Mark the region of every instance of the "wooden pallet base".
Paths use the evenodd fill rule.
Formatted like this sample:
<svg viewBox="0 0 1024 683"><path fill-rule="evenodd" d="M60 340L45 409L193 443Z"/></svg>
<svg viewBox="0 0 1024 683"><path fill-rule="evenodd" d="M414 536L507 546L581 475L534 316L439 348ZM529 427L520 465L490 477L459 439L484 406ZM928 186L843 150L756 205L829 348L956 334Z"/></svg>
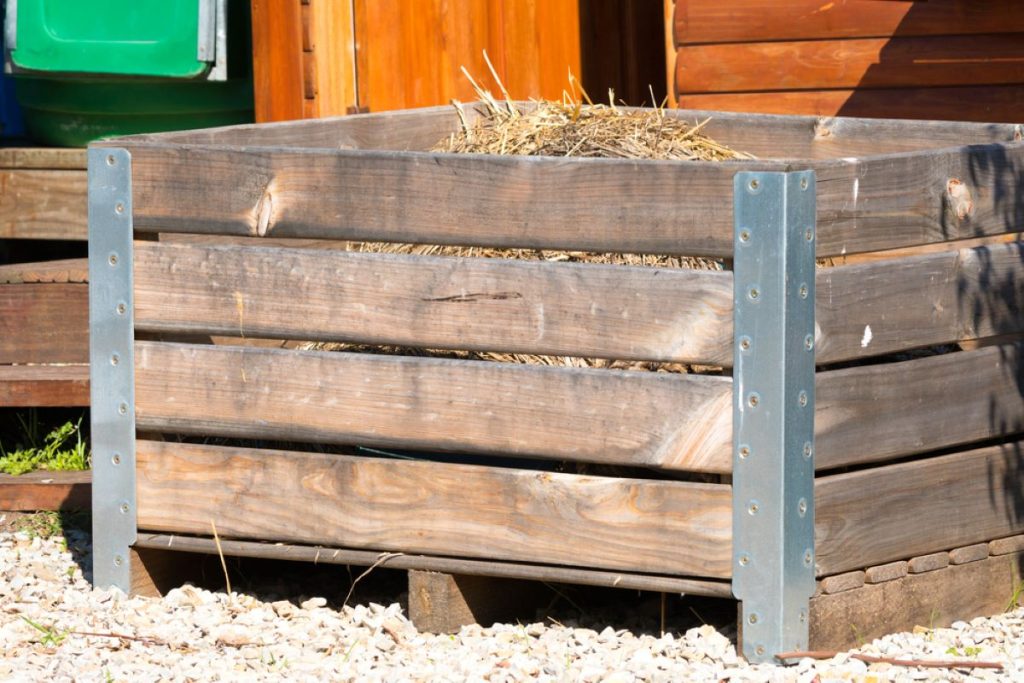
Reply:
<svg viewBox="0 0 1024 683"><path fill-rule="evenodd" d="M829 577L820 580L818 594L811 600L810 645L811 650L847 650L892 632L948 626L955 621L1000 613L1011 607L1011 598L1024 577L1024 534L990 542ZM451 633L468 624L530 619L546 597L550 598L534 571L546 568L394 554L387 562L379 562L382 556L372 552L226 540L221 543L225 555L313 561L324 563L384 566L409 570L409 617L421 632ZM133 552L133 591L151 596L195 578L204 554L208 560L217 551L212 539L142 533ZM580 570L575 582L609 586L600 571L588 580L585 572ZM619 587L637 588L638 577L626 575ZM492 576L470 575L472 571L487 572ZM708 591L726 597L725 590Z"/></svg>

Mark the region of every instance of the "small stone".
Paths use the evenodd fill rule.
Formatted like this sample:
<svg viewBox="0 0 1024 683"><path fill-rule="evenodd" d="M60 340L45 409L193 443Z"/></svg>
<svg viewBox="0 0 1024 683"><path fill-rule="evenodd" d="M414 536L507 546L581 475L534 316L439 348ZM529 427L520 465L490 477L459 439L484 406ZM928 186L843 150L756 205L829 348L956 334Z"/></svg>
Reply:
<svg viewBox="0 0 1024 683"><path fill-rule="evenodd" d="M1024 552L1024 534L1010 537L994 540L989 543L989 551L991 555L1002 555L1021 552Z"/></svg>
<svg viewBox="0 0 1024 683"><path fill-rule="evenodd" d="M301 603L301 608L307 610L311 610L324 607L327 603L326 599L322 597L314 597L306 600Z"/></svg>
<svg viewBox="0 0 1024 683"><path fill-rule="evenodd" d="M949 552L950 562L955 565L965 564L971 562L986 559L989 555L989 543L980 543L955 549Z"/></svg>
<svg viewBox="0 0 1024 683"><path fill-rule="evenodd" d="M898 561L868 568L865 572L865 582L872 584L881 583L894 580L905 577L908 571L908 561Z"/></svg>
<svg viewBox="0 0 1024 683"><path fill-rule="evenodd" d="M834 594L862 587L864 585L866 578L865 572L857 570L823 578L820 582L821 589L827 594Z"/></svg>
<svg viewBox="0 0 1024 683"><path fill-rule="evenodd" d="M911 559L908 564L908 569L910 573L915 574L942 569L949 565L949 552L938 552L927 555L919 556Z"/></svg>

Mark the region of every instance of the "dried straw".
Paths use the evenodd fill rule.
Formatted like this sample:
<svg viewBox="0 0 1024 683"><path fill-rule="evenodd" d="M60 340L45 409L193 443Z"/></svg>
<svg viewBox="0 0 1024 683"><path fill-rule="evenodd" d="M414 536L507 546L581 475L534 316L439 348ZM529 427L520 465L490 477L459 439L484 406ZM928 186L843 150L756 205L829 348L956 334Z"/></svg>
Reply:
<svg viewBox="0 0 1024 683"><path fill-rule="evenodd" d="M504 99L499 100L476 82L464 67L463 72L472 84L480 101L477 117L468 116L463 103L452 102L460 123L459 130L438 143L431 151L447 153L702 161L755 158L716 142L701 131L710 119L693 124L668 114L663 107L640 109L616 107L613 93L609 90L609 105L594 104L577 80L569 74L570 91L564 91L562 101L532 101L522 108L513 103L485 53L484 57ZM551 251L365 242L352 244L354 250L366 252L615 264L652 267L721 270L723 262L711 259L658 255ZM483 352L445 351L330 343L311 343L305 348L487 360L567 367L600 367L683 373L689 369L683 364L633 362L613 360Z"/></svg>

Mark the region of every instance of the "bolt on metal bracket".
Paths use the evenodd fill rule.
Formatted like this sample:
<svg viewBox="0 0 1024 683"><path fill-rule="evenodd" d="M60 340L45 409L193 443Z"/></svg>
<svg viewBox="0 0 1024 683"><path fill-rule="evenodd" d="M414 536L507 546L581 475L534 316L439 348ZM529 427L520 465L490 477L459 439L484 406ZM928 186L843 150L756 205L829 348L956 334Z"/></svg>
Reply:
<svg viewBox="0 0 1024 683"><path fill-rule="evenodd" d="M116 148L89 148L88 153L88 177L90 381L92 464L93 585L100 588L116 587L128 593L130 586L129 548L136 541L137 529L136 504L133 286L131 157L127 150Z"/></svg>
<svg viewBox="0 0 1024 683"><path fill-rule="evenodd" d="M793 172L742 172L734 177L734 360L733 383L733 593L740 602L741 653L751 662L775 662L775 653L808 648L809 599L815 590L814 506L815 241L816 193L814 171Z"/></svg>

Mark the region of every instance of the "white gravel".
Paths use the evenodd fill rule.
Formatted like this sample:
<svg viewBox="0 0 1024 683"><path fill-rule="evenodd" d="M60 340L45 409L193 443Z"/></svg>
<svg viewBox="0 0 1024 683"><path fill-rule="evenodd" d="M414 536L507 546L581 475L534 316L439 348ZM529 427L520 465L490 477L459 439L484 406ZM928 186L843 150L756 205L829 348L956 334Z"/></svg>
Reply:
<svg viewBox="0 0 1024 683"><path fill-rule="evenodd" d="M465 628L453 637L417 633L397 605L361 604L338 611L326 608L324 598L312 598L297 606L289 602L262 602L249 596L213 593L188 586L171 592L164 599L128 598L116 591L93 591L61 538L30 538L26 533L0 532L0 681L249 681L256 680L491 681L753 681L1024 680L1024 609L950 628L893 635L861 648L862 653L904 658L951 659L953 652L970 659L1005 663L1004 671L901 668L883 664L867 665L844 654L827 661L805 660L791 667L749 666L737 657L733 644L709 625L658 637L608 629L601 632L552 624L504 625ZM70 530L67 541L81 561L88 561L88 538Z"/></svg>

